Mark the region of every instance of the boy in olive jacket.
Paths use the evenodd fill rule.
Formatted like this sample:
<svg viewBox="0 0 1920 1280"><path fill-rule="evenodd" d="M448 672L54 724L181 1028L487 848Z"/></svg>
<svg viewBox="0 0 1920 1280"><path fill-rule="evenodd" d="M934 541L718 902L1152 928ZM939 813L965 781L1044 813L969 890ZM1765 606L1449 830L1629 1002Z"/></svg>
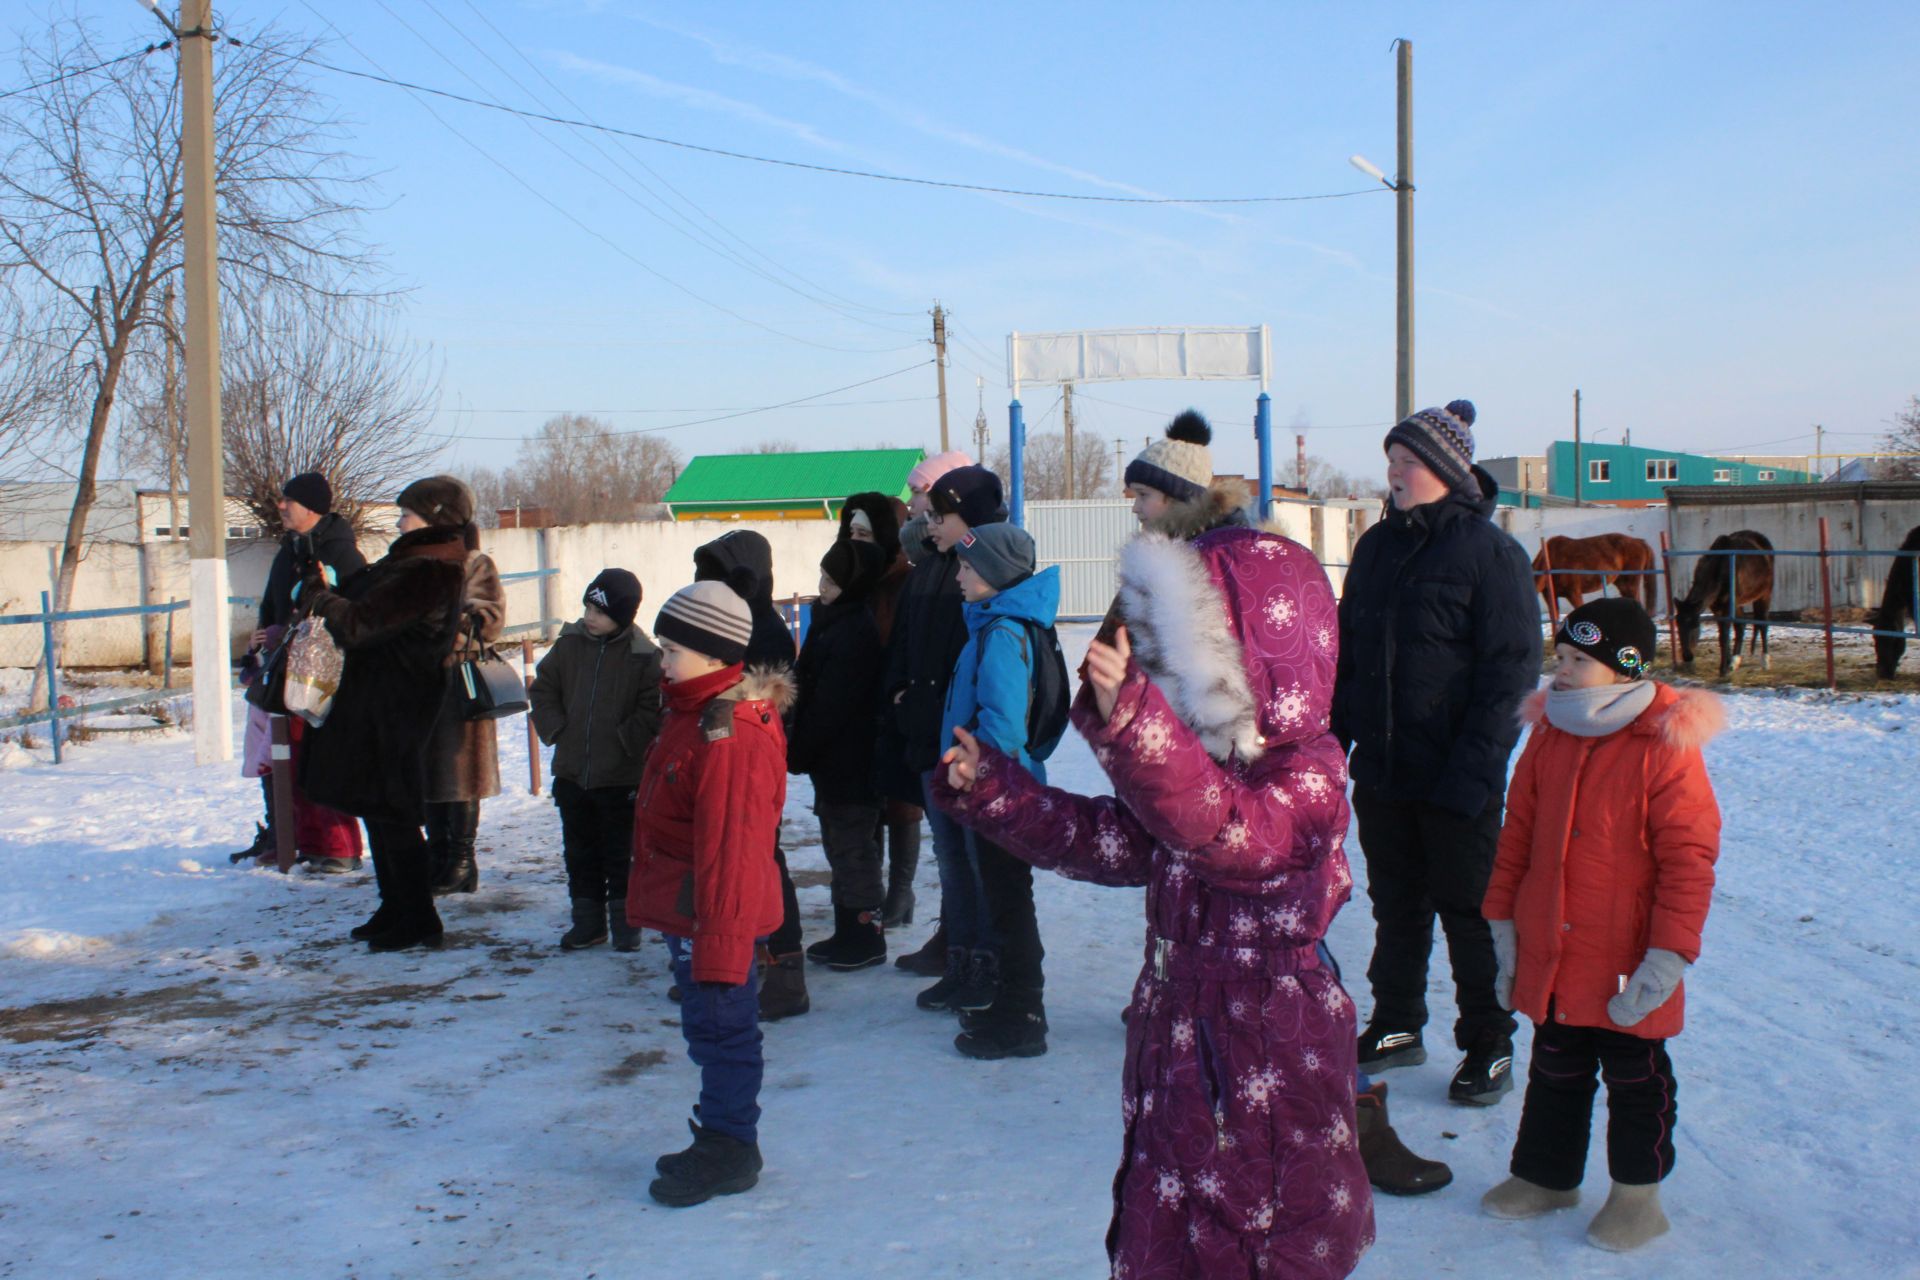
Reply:
<svg viewBox="0 0 1920 1280"><path fill-rule="evenodd" d="M643 594L639 579L622 568L600 572L584 593L584 617L564 627L558 640L539 664L529 694L533 724L542 742L552 747L553 796L562 820L564 856L572 905L572 926L559 942L563 950L586 949L612 938L615 951L637 951L641 932L626 923L624 907L630 863L636 789L644 760L661 720L661 651L634 619Z"/></svg>

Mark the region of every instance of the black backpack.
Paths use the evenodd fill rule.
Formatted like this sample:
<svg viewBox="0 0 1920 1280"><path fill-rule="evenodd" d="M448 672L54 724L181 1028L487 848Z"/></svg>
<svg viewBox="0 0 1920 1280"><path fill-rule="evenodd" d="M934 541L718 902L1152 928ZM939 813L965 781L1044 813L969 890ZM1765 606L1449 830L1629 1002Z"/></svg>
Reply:
<svg viewBox="0 0 1920 1280"><path fill-rule="evenodd" d="M1026 751L1035 761L1044 761L1054 752L1068 727L1071 698L1071 684L1067 665L1053 624L1042 626L1029 618L1009 618L1019 624L1019 645L1030 672Z"/></svg>

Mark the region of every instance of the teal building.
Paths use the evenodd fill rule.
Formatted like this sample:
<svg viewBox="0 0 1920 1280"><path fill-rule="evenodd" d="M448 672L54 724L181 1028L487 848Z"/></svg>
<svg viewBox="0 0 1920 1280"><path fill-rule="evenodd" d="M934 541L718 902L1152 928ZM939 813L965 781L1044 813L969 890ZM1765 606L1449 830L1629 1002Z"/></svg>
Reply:
<svg viewBox="0 0 1920 1280"><path fill-rule="evenodd" d="M1784 468L1768 460L1727 459L1636 445L1583 442L1579 449L1579 498L1585 502L1642 505L1665 501L1665 490L1669 485L1740 486L1810 483L1817 478L1805 470ZM1575 447L1572 441L1554 441L1546 450L1548 491L1557 498L1574 499L1576 470Z"/></svg>

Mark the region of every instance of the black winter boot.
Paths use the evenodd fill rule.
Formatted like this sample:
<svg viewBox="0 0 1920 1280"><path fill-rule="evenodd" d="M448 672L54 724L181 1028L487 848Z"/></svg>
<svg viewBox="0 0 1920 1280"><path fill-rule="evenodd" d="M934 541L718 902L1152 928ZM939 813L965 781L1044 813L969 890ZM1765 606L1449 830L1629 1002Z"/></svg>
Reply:
<svg viewBox="0 0 1920 1280"><path fill-rule="evenodd" d="M798 951L782 955L769 957L759 995L760 1017L765 1023L807 1013L810 1009L810 997L807 990L803 957Z"/></svg>
<svg viewBox="0 0 1920 1280"><path fill-rule="evenodd" d="M930 1011L947 1011L952 1008L951 999L965 986L971 955L965 948L950 948L947 953L947 966L944 976L932 986L920 992L916 999L917 1007Z"/></svg>
<svg viewBox="0 0 1920 1280"><path fill-rule="evenodd" d="M617 900L610 899L606 905L608 934L615 952L630 953L639 951L642 939L642 930L627 924L626 906L624 895Z"/></svg>
<svg viewBox="0 0 1920 1280"><path fill-rule="evenodd" d="M445 825L441 846L435 851L437 872L431 889L435 897L454 893L472 893L477 890L478 876L475 849L480 806L478 802L453 802L441 806Z"/></svg>
<svg viewBox="0 0 1920 1280"><path fill-rule="evenodd" d="M693 1145L684 1151L661 1159L661 1176L652 1182L648 1192L657 1202L670 1207L685 1207L700 1204L715 1196L736 1194L754 1187L764 1164L757 1144L748 1143L690 1122L694 1137Z"/></svg>
<svg viewBox="0 0 1920 1280"><path fill-rule="evenodd" d="M893 929L912 924L914 919L915 896L913 883L920 860L921 843L921 820L917 812L912 819L890 817L885 825L888 865L888 884L883 911L883 923L886 928Z"/></svg>
<svg viewBox="0 0 1920 1280"><path fill-rule="evenodd" d="M895 966L912 974L929 977L937 977L944 973L948 951L944 924L941 924L919 950L899 956L895 961Z"/></svg>
<svg viewBox="0 0 1920 1280"><path fill-rule="evenodd" d="M1003 988L998 999L985 1011L964 1019L965 1029L955 1038L955 1047L961 1054L975 1059L994 1060L1012 1057L1036 1057L1046 1053L1048 1024L1045 1017L1041 992Z"/></svg>
<svg viewBox="0 0 1920 1280"><path fill-rule="evenodd" d="M830 936L818 940L805 948L805 954L808 961L819 964L826 964L830 956L836 953L846 943L850 920L849 914L843 907L834 906L834 931Z"/></svg>
<svg viewBox="0 0 1920 1280"><path fill-rule="evenodd" d="M570 951L586 949L607 942L609 935L606 904L589 899L573 899L572 904L572 926L562 937L559 944L562 950Z"/></svg>
<svg viewBox="0 0 1920 1280"><path fill-rule="evenodd" d="M970 955L966 974L959 988L952 992L948 999L947 1006L956 1011L963 1012L983 1010L994 1004L1000 990L999 956L994 952L989 950L975 950Z"/></svg>
<svg viewBox="0 0 1920 1280"><path fill-rule="evenodd" d="M886 955L884 933L879 910L857 910L835 907L836 930L831 938L808 949L808 959L844 973L884 963Z"/></svg>
<svg viewBox="0 0 1920 1280"><path fill-rule="evenodd" d="M1465 1105L1491 1106L1512 1089L1512 1042L1510 1036L1496 1032L1484 1032L1477 1038L1456 1070L1449 1087L1449 1100Z"/></svg>
<svg viewBox="0 0 1920 1280"><path fill-rule="evenodd" d="M1359 1069L1370 1074L1396 1068L1423 1064L1427 1057L1419 1030L1402 1030L1371 1022L1357 1041Z"/></svg>

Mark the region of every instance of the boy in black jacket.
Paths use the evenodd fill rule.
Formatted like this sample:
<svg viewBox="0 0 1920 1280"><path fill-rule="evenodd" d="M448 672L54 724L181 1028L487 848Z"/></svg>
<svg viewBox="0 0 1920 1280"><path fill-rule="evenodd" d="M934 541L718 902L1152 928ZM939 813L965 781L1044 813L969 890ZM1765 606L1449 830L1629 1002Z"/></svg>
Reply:
<svg viewBox="0 0 1920 1280"><path fill-rule="evenodd" d="M560 812L573 924L559 942L564 951L588 948L612 938L615 951L637 951L641 932L627 924L625 908L634 823L635 791L645 756L658 730L661 717L661 651L634 620L643 592L638 578L624 569L604 569L586 589L582 620L568 624L539 665L529 695L533 725L542 742L552 747L553 798Z"/></svg>
<svg viewBox="0 0 1920 1280"><path fill-rule="evenodd" d="M879 832L882 809L873 766L883 672L883 646L867 600L886 566L884 553L871 542L837 541L821 560L820 596L795 668L799 689L788 739L788 771L810 776L826 855L831 867L835 929L833 935L806 948L808 959L847 972L882 963L886 956L882 916L885 893Z"/></svg>

